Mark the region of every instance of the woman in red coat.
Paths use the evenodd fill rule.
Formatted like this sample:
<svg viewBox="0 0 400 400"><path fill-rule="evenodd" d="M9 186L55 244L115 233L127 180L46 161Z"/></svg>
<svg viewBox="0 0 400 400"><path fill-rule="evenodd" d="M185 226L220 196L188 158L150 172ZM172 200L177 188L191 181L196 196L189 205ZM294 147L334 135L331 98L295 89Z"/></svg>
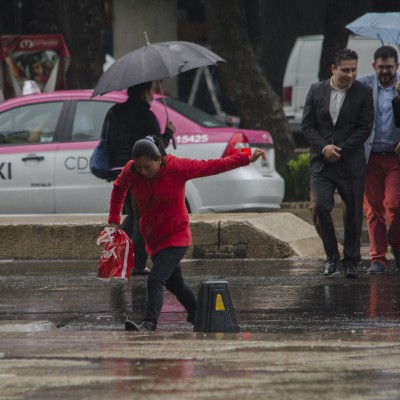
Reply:
<svg viewBox="0 0 400 400"><path fill-rule="evenodd" d="M138 325L131 321L126 321L125 326L127 330L155 330L163 304L164 294L164 286L174 294L187 311L187 321L193 324L196 307L196 299L192 290L184 281L181 270L180 263L191 243L191 233L189 227L189 217L185 202L185 187L186 181L196 178L222 173L248 164L255 161L261 157L265 158L265 152L257 148L250 157L243 152L225 158L210 160L196 160L181 158L166 154L161 142L151 137L136 141L132 151L132 161L128 162L114 183L111 199L108 223L115 228L120 222L120 216L124 199L129 188L138 206L141 217L140 222L140 228L146 243L146 250L152 258L153 266L147 282L148 300L146 315L142 323Z"/></svg>

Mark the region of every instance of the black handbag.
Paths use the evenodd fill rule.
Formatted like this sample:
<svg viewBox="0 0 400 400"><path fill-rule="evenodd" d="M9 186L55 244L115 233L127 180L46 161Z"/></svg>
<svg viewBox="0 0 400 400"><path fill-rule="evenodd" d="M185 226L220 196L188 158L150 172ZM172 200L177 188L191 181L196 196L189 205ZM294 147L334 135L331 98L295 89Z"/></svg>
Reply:
<svg viewBox="0 0 400 400"><path fill-rule="evenodd" d="M111 174L109 170L109 150L108 146L109 144L108 140L109 136L109 120L112 108L111 107L106 116L103 125L102 129L101 138L98 144L94 150L89 162L91 173L95 176L100 179L111 180Z"/></svg>

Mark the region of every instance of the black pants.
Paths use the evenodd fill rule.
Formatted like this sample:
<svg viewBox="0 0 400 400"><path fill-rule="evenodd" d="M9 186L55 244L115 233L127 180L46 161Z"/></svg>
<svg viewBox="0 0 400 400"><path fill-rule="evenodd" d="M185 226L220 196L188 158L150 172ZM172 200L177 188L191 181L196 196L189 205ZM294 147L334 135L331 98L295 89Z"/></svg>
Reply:
<svg viewBox="0 0 400 400"><path fill-rule="evenodd" d="M149 321L157 325L158 320L164 303L164 286L173 293L186 310L188 315L188 319L193 321L197 302L193 291L185 282L183 278L180 263L186 252L189 247L171 247L162 250L152 257L153 265L147 283L148 297L147 310L144 320Z"/></svg>
<svg viewBox="0 0 400 400"><path fill-rule="evenodd" d="M309 208L314 226L317 233L320 238L322 239L321 231L316 208L316 199L315 190L311 185L314 183L310 182L310 201ZM343 226L345 226L345 222L346 206L344 202L342 202L342 212Z"/></svg>
<svg viewBox="0 0 400 400"><path fill-rule="evenodd" d="M316 215L319 224L319 228L325 252L328 257L338 254L338 244L334 226L331 215L334 205L334 195L336 188L345 205L344 224L344 235L343 264L356 264L361 260L360 249L360 245L363 217L363 202L364 178L342 178L328 170L320 173L312 173L310 181L310 186L314 196Z"/></svg>
<svg viewBox="0 0 400 400"><path fill-rule="evenodd" d="M128 191L124 202L123 208L123 212L127 214L120 227L132 240L134 248L134 269L139 270L143 270L146 266L148 255L145 248L145 241L140 231L139 224L140 215L136 204L131 195L130 191Z"/></svg>

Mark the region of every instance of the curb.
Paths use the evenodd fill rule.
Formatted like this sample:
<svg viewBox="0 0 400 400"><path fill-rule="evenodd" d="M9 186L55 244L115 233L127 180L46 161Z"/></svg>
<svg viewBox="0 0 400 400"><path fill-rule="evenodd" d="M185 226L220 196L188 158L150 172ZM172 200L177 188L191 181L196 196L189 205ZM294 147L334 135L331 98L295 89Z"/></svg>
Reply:
<svg viewBox="0 0 400 400"><path fill-rule="evenodd" d="M192 232L193 242L185 258L282 258L293 257L312 258L321 256L323 252L322 244L313 227L300 218L290 213L284 212L265 213L219 214L190 214L190 227ZM101 231L106 224L107 217L103 215L63 215L58 214L38 216L0 216L0 253L2 259L99 259L102 248L96 245L96 240Z"/></svg>

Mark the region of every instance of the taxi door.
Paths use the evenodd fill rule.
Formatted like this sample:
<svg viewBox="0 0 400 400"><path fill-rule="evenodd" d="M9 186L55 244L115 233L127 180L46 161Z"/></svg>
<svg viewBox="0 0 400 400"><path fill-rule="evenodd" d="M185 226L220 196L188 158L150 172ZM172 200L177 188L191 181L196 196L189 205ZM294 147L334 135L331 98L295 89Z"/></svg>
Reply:
<svg viewBox="0 0 400 400"><path fill-rule="evenodd" d="M54 181L55 155L59 145L57 141L57 127L62 108L64 102L51 102L47 103L28 104L2 112L0 118L0 214L10 214L55 213Z"/></svg>

